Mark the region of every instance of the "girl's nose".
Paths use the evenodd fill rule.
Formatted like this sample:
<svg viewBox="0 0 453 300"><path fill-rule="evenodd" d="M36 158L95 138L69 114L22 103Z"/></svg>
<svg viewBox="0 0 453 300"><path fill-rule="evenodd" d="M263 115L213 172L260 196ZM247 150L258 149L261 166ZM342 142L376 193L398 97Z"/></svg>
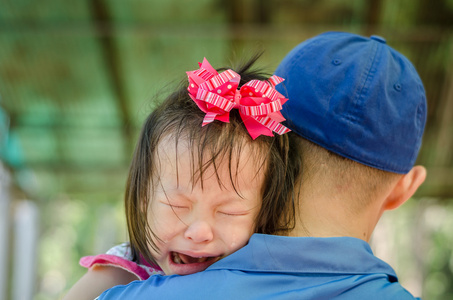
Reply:
<svg viewBox="0 0 453 300"><path fill-rule="evenodd" d="M203 243L207 242L212 241L213 237L213 232L211 227L210 224L204 221L199 220L190 224L186 230L184 234L184 237L191 240L196 243Z"/></svg>

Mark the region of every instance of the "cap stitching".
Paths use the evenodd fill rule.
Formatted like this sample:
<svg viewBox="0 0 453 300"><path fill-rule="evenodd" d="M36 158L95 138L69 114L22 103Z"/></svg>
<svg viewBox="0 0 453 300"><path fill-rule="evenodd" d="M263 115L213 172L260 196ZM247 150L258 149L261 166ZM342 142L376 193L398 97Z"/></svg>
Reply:
<svg viewBox="0 0 453 300"><path fill-rule="evenodd" d="M367 82L368 84L374 75L371 71L375 63L377 57L378 43L371 43L372 49L373 47L373 52L371 56L370 64L366 66L365 72L362 75L362 77L365 77L362 84L359 87L354 98L354 102L351 109L348 113L348 120L353 122L357 122L360 120L357 116L359 110L358 107L360 107L363 101L364 95L365 89L368 88Z"/></svg>

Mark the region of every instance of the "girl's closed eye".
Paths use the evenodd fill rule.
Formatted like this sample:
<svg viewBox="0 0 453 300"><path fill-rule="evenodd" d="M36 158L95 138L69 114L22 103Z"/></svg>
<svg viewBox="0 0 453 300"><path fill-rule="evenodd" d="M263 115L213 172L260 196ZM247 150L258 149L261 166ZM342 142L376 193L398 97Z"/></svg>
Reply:
<svg viewBox="0 0 453 300"><path fill-rule="evenodd" d="M188 206L176 205L172 204L168 204L170 207L178 209L186 209L190 208Z"/></svg>
<svg viewBox="0 0 453 300"><path fill-rule="evenodd" d="M220 208L217 212L222 215L229 216L245 216L249 214L254 210L252 209L244 209L243 207L239 208L230 208L226 207L228 208Z"/></svg>
<svg viewBox="0 0 453 300"><path fill-rule="evenodd" d="M248 215L248 211L236 212L222 211L217 212L223 215L230 216L243 216Z"/></svg>
<svg viewBox="0 0 453 300"><path fill-rule="evenodd" d="M173 209L189 209L191 205L184 203L173 202L169 200L170 201L159 201L163 204Z"/></svg>

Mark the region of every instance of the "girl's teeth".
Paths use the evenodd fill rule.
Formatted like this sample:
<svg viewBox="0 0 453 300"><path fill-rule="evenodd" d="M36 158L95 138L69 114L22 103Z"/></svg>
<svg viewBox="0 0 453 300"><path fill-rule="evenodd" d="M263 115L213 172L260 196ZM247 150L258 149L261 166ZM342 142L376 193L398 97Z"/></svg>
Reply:
<svg viewBox="0 0 453 300"><path fill-rule="evenodd" d="M177 264L186 264L199 263L203 263L209 260L213 259L213 257L197 257L197 258L181 254L177 253L178 252L173 252L173 261Z"/></svg>
<svg viewBox="0 0 453 300"><path fill-rule="evenodd" d="M184 264L178 254L174 253L174 255L173 259L176 264Z"/></svg>

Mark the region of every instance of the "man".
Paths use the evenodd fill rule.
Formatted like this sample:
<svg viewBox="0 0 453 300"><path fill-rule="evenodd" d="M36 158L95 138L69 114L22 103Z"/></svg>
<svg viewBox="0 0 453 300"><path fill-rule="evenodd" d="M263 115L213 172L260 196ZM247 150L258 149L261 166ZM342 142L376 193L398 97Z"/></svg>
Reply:
<svg viewBox="0 0 453 300"><path fill-rule="evenodd" d="M102 294L100 299L361 299L415 299L398 282L396 275L391 267L373 255L367 242L384 211L398 207L411 197L426 177L426 170L421 166L413 166L419 150L426 119L426 98L422 83L412 64L402 55L388 46L383 38L376 36L369 38L347 33L333 32L322 34L304 42L291 51L276 70L276 75L287 79L279 91L289 99L283 109L291 135L293 150L299 154L294 163L300 163L302 174L296 189L299 201L296 226L289 237L254 234L245 247L209 267L206 271L186 276L153 276L145 282L135 282L125 287L116 287Z"/></svg>

